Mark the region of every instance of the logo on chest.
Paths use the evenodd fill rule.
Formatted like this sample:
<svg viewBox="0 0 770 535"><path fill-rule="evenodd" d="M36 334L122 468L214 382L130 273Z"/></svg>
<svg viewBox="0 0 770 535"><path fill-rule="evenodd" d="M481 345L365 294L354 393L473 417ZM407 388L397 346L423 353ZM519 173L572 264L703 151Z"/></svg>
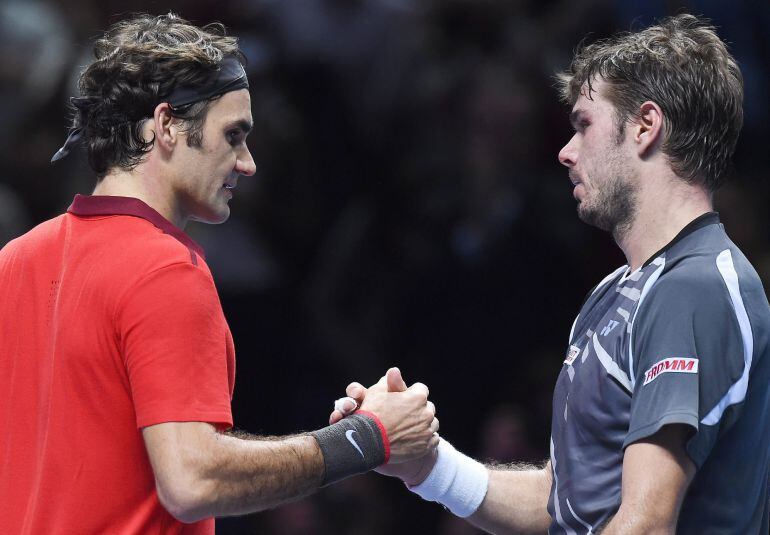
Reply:
<svg viewBox="0 0 770 535"><path fill-rule="evenodd" d="M619 322L614 320L610 320L608 324L603 328L600 334L606 337L615 327L619 325Z"/></svg>
<svg viewBox="0 0 770 535"><path fill-rule="evenodd" d="M698 373L698 359L685 357L673 357L664 359L651 366L645 373L645 377L643 385L646 385L654 380L661 374L670 372L696 374Z"/></svg>

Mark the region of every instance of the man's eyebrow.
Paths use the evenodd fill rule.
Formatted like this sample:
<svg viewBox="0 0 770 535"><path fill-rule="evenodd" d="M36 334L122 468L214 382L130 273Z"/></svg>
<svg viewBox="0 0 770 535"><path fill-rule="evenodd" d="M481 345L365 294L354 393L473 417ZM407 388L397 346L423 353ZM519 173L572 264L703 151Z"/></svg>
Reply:
<svg viewBox="0 0 770 535"><path fill-rule="evenodd" d="M241 119L227 124L226 129L230 129L236 127L242 130L246 135L251 131L253 127L253 123L244 119Z"/></svg>

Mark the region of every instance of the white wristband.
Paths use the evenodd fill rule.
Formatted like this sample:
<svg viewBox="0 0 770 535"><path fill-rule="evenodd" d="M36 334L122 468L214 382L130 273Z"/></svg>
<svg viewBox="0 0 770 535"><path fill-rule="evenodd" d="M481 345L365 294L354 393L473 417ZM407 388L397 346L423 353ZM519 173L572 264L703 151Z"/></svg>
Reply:
<svg viewBox="0 0 770 535"><path fill-rule="evenodd" d="M434 467L426 479L418 485L408 488L424 499L441 503L454 514L462 518L466 518L474 513L481 504L487 492L489 477L487 469L480 463L456 450L449 442L441 439L438 448L438 457Z"/></svg>

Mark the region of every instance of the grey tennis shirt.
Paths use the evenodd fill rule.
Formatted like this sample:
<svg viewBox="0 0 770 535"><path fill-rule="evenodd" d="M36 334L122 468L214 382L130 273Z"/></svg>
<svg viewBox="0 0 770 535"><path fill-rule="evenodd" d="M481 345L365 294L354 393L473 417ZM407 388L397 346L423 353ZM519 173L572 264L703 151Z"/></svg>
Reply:
<svg viewBox="0 0 770 535"><path fill-rule="evenodd" d="M624 447L651 435L667 424L683 424L693 429L686 450L698 469L684 500L676 533L685 534L767 534L769 509L770 403L770 308L758 275L742 253L727 236L716 212L697 218L647 264L630 274L625 265L604 279L588 297L574 323L564 361L554 392L551 446L553 481L548 509L553 519L549 534L594 534L617 512L621 501L621 481Z"/></svg>

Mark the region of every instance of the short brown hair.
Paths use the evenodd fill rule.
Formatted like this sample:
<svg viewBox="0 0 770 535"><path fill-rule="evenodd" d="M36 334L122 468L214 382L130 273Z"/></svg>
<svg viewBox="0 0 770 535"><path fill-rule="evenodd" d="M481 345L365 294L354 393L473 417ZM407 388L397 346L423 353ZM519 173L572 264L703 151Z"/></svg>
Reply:
<svg viewBox="0 0 770 535"><path fill-rule="evenodd" d="M616 109L620 129L631 116L636 116L642 103L649 100L658 104L663 111L665 137L661 150L667 155L676 174L690 183L700 182L712 193L722 185L743 124L743 79L738 65L711 25L689 13L663 19L659 24L634 33L624 33L578 48L568 70L557 75L562 99L566 104L575 105L584 84L588 85L588 98L593 90L592 81L603 80L607 86L606 96Z"/></svg>
<svg viewBox="0 0 770 535"><path fill-rule="evenodd" d="M142 125L147 118L152 117L155 107L169 96L177 84L194 85L203 81L214 71L226 56L235 56L242 64L246 60L239 50L236 38L227 36L223 25L218 24L196 27L173 13L161 16L139 15L117 23L110 27L94 46L95 61L86 67L79 77L80 98L76 99L74 114L74 126L82 128L90 165L101 179L112 167L131 169L139 163L146 152L151 149L154 140L145 140L142 135ZM211 100L171 109L173 115L184 120L190 146L200 146L201 130Z"/></svg>

